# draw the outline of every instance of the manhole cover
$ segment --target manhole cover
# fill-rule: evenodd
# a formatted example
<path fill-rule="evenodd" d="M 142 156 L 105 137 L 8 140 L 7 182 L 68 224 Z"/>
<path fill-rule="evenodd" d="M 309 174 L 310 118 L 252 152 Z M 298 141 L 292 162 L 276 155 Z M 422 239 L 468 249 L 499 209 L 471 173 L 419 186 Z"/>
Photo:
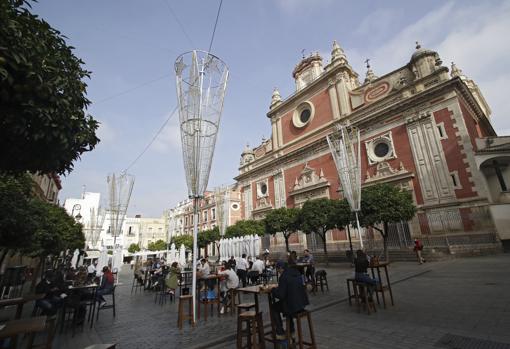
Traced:
<path fill-rule="evenodd" d="M 475 338 L 450 334 L 445 334 L 439 341 L 435 343 L 435 347 L 450 349 L 510 349 L 510 344 Z"/>

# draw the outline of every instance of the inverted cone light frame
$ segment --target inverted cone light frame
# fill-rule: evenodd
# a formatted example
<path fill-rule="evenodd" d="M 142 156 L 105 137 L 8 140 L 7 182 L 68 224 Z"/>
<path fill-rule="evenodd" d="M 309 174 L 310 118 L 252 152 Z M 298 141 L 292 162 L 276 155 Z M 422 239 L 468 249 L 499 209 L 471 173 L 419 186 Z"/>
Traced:
<path fill-rule="evenodd" d="M 122 227 L 130 200 L 135 180 L 134 176 L 123 172 L 119 175 L 113 174 L 108 175 L 107 179 L 109 196 L 109 216 L 111 229 L 111 233 L 114 238 L 114 250 L 116 247 L 116 239 L 122 232 Z"/>
<path fill-rule="evenodd" d="M 220 122 L 223 109 L 224 98 L 229 74 L 228 68 L 222 60 L 208 52 L 193 50 L 180 55 L 175 62 L 176 82 L 183 158 L 189 197 L 193 198 L 194 212 L 193 251 L 193 278 L 192 285 L 193 307 L 193 322 L 196 323 L 196 274 L 198 250 L 197 244 L 198 224 L 198 211 L 199 201 L 203 196 L 207 186 Z"/>
<path fill-rule="evenodd" d="M 328 144 L 337 169 L 338 174 L 342 187 L 343 195 L 349 203 L 351 210 L 355 213 L 356 217 L 359 239 L 361 247 L 363 249 L 363 242 L 361 234 L 358 216 L 360 210 L 361 200 L 361 175 L 360 130 L 355 127 L 336 124 L 334 132 L 327 136 Z"/>
<path fill-rule="evenodd" d="M 106 214 L 106 210 L 102 207 L 98 205 L 97 211 L 95 207 L 90 208 L 90 219 L 88 227 L 86 229 L 86 240 L 91 242 L 91 248 L 95 248 L 99 239 L 103 226 Z"/>

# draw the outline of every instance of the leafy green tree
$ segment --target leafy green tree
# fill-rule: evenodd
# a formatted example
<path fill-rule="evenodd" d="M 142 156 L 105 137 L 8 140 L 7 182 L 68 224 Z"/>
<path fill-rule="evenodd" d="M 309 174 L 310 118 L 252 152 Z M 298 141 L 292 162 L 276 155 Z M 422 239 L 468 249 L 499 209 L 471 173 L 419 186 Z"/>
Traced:
<path fill-rule="evenodd" d="M 221 237 L 220 234 L 219 229 L 218 227 L 214 227 L 214 228 L 207 230 L 202 231 L 198 233 L 198 239 L 197 243 L 199 248 L 204 248 L 205 250 L 205 254 L 207 257 L 208 253 L 208 245 L 211 243 L 215 243 L 218 249 L 219 248 L 218 244 Z"/>
<path fill-rule="evenodd" d="M 191 250 L 193 247 L 193 237 L 190 235 L 179 235 L 177 236 L 172 237 L 171 242 L 172 243 L 174 243 L 176 247 L 176 249 L 179 249 L 182 243 L 184 245 L 186 249 Z"/>
<path fill-rule="evenodd" d="M 274 209 L 267 214 L 263 221 L 265 226 L 265 233 L 268 234 L 275 235 L 280 232 L 282 233 L 284 238 L 287 252 L 290 252 L 289 245 L 289 239 L 291 235 L 299 230 L 300 222 L 300 209 L 296 208 L 287 208 L 283 207 L 283 208 Z"/>
<path fill-rule="evenodd" d="M 132 254 L 133 254 L 140 251 L 140 249 L 139 245 L 135 243 L 131 243 L 128 248 L 128 252 Z"/>
<path fill-rule="evenodd" d="M 148 248 L 151 251 L 157 251 L 166 250 L 167 248 L 167 243 L 161 239 L 154 242 L 149 243 Z"/>
<path fill-rule="evenodd" d="M 0 172 L 11 173 L 21 173 L 26 171 L 48 173 L 54 172 L 62 174 L 72 171 L 73 163 L 85 152 L 92 150 L 99 141 L 95 133 L 99 123 L 84 112 L 90 102 L 86 97 L 86 84 L 83 79 L 90 77 L 90 73 L 82 68 L 84 62 L 73 54 L 73 47 L 67 45 L 62 34 L 27 9 L 30 5 L 26 0 L 10 1 L 0 1 L 0 71 L 0 147 L 3 151 L 0 161 Z"/>
<path fill-rule="evenodd" d="M 322 198 L 320 199 L 310 200 L 305 202 L 301 210 L 301 230 L 308 234 L 315 234 L 320 237 L 323 243 L 323 248 L 327 266 L 328 264 L 328 255 L 326 239 L 326 232 L 336 227 L 337 222 L 336 219 L 336 204 L 333 200 Z"/>
<path fill-rule="evenodd" d="M 30 206 L 32 198 L 32 193 L 33 183 L 30 177 L 26 173 L 18 176 L 14 176 L 0 175 L 0 266 L 9 251 L 16 252 L 30 240 L 36 224 L 30 210 Z"/>
<path fill-rule="evenodd" d="M 227 228 L 225 234 L 225 238 L 240 237 L 250 235 L 254 235 L 263 236 L 265 233 L 264 223 L 262 221 L 250 220 L 241 220 L 232 225 Z"/>
<path fill-rule="evenodd" d="M 387 247 L 388 229 L 389 224 L 402 221 L 407 221 L 413 218 L 416 212 L 416 208 L 410 193 L 390 184 L 379 184 L 362 189 L 361 196 L 361 209 L 360 224 L 366 227 L 371 227 L 380 232 L 383 238 L 384 252 L 387 261 L 389 261 L 389 255 Z M 382 230 L 380 227 L 382 224 Z"/>

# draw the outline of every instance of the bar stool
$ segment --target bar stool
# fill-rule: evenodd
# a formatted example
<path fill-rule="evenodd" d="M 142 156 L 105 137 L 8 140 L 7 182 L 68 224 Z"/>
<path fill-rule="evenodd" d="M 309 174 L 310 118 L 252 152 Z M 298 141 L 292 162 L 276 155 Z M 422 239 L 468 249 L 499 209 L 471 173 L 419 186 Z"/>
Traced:
<path fill-rule="evenodd" d="M 237 304 L 238 315 L 246 311 L 250 311 L 252 309 L 256 310 L 255 309 L 255 303 L 239 303 L 241 304 Z"/>
<path fill-rule="evenodd" d="M 370 285 L 366 283 L 354 280 L 354 288 L 356 303 L 358 307 L 358 312 L 361 312 L 362 302 L 366 306 L 367 314 L 370 315 L 371 309 L 375 312 L 377 311 L 373 300 L 369 295 L 369 289 Z M 363 300 L 363 302 L 360 301 Z"/>
<path fill-rule="evenodd" d="M 317 289 L 320 285 L 321 291 L 322 292 L 324 292 L 324 286 L 326 286 L 326 287 L 329 292 L 329 287 L 327 279 L 327 274 L 325 270 L 318 270 L 315 274 L 315 289 Z"/>
<path fill-rule="evenodd" d="M 225 313 L 229 312 L 234 315 L 236 306 L 240 303 L 240 294 L 235 290 L 237 289 L 228 289 L 226 292 L 226 296 L 229 300 L 225 305 L 224 311 Z M 236 295 L 237 297 L 237 302 L 236 299 Z"/>
<path fill-rule="evenodd" d="M 356 299 L 356 295 L 355 288 L 354 284 L 355 280 L 354 278 L 347 278 L 346 280 L 348 296 L 348 301 L 350 306 L 352 306 L 352 299 Z"/>
<path fill-rule="evenodd" d="M 178 323 L 178 328 L 182 330 L 182 328 L 184 321 L 189 320 L 190 324 L 194 326 L 193 319 L 193 296 L 191 295 L 182 295 L 180 296 L 179 297 L 178 316 L 177 325 Z M 188 305 L 188 314 L 185 314 L 184 307 L 184 306 L 187 301 Z"/>
<path fill-rule="evenodd" d="M 237 328 L 237 344 L 236 349 L 242 349 L 246 348 L 249 349 L 256 348 L 261 349 L 265 349 L 265 343 L 262 316 L 261 312 L 258 313 L 254 311 L 247 311 L 238 315 Z M 247 337 L 247 342 L 245 346 L 243 343 L 243 337 Z M 246 327 L 247 328 L 243 329 L 243 323 L 246 323 Z M 257 336 L 258 338 L 258 344 L 257 341 Z"/>
<path fill-rule="evenodd" d="M 291 340 L 291 334 L 290 329 L 291 323 L 289 322 L 293 321 L 293 318 L 296 318 L 296 325 L 297 329 L 298 339 L 296 343 L 294 343 L 294 347 L 299 347 L 299 349 L 310 348 L 315 349 L 317 348 L 315 338 L 311 316 L 311 313 L 307 310 L 302 310 L 295 315 L 286 317 L 286 337 L 290 344 Z M 305 318 L 307 322 L 310 338 L 307 342 L 303 337 L 302 322 Z"/>

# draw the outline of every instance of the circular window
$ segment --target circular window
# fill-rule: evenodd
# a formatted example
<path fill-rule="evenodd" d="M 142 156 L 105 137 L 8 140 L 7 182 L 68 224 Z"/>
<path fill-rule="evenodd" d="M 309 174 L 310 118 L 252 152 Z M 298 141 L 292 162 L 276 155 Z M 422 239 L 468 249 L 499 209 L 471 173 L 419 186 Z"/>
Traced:
<path fill-rule="evenodd" d="M 267 193 L 267 186 L 264 182 L 262 185 L 261 183 L 260 190 L 260 191 L 262 195 L 266 195 Z"/>
<path fill-rule="evenodd" d="M 309 121 L 311 114 L 311 113 L 310 109 L 304 109 L 300 114 L 300 121 L 304 124 L 305 124 Z"/>
<path fill-rule="evenodd" d="M 385 142 L 378 142 L 374 147 L 374 154 L 378 157 L 382 158 L 386 157 L 389 153 L 390 152 L 390 148 L 388 144 Z"/>
<path fill-rule="evenodd" d="M 312 119 L 313 119 L 314 115 L 314 107 L 312 103 L 308 102 L 303 102 L 298 106 L 294 112 L 292 120 L 293 125 L 297 128 L 302 128 L 309 124 Z"/>
<path fill-rule="evenodd" d="M 233 203 L 231 206 L 232 209 L 234 210 L 238 210 L 239 208 L 239 204 L 237 203 Z"/>

